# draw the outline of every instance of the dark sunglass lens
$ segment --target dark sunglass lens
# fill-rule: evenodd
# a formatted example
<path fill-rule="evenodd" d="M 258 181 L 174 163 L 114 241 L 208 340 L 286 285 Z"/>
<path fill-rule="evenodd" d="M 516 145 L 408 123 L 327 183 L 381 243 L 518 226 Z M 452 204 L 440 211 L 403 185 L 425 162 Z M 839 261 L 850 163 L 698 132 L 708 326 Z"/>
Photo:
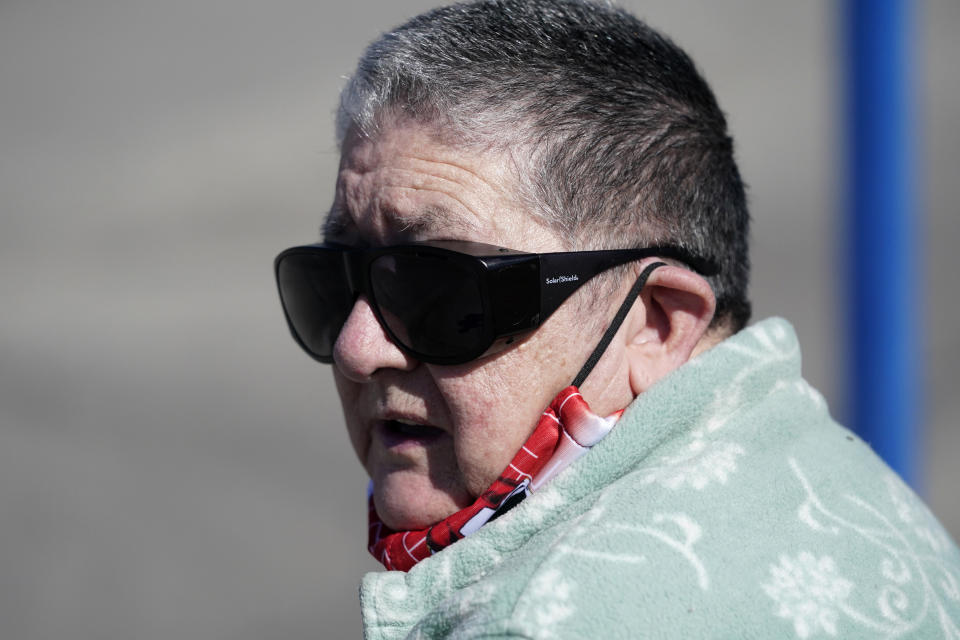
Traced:
<path fill-rule="evenodd" d="M 277 276 L 282 303 L 293 330 L 306 350 L 315 356 L 326 359 L 331 356 L 334 343 L 352 307 L 353 299 L 344 271 L 342 253 L 337 251 L 314 253 L 295 253 L 285 256 L 278 265 Z"/>
<path fill-rule="evenodd" d="M 373 296 L 388 329 L 400 343 L 423 356 L 441 358 L 448 358 L 469 354 L 475 356 L 484 337 L 484 311 L 475 273 L 456 262 L 434 254 L 424 255 L 398 253 L 379 257 L 371 265 L 370 274 Z"/>

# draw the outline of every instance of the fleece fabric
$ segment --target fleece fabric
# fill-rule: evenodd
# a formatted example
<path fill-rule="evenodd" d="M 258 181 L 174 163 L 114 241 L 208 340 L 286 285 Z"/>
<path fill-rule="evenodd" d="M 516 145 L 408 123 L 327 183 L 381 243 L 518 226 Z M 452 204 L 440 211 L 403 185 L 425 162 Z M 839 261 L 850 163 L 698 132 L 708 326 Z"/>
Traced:
<path fill-rule="evenodd" d="M 406 638 L 739 638 L 960 638 L 960 551 L 922 502 L 858 437 L 833 422 L 822 397 L 801 378 L 799 345 L 789 323 L 773 318 L 741 332 L 694 359 L 638 397 L 606 438 L 551 482 L 503 516 L 405 572 L 368 573 L 360 588 L 365 637 L 371 640 Z"/>

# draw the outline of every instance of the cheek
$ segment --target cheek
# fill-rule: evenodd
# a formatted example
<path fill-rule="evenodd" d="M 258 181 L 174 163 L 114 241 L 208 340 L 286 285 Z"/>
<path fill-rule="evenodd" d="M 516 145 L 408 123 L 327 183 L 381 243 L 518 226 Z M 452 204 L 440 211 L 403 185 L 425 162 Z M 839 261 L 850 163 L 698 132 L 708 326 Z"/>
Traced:
<path fill-rule="evenodd" d="M 454 440 L 455 454 L 464 483 L 472 495 L 479 495 L 497 478 L 533 431 L 542 413 L 554 396 L 565 384 L 552 368 L 543 368 L 525 349 L 510 353 L 467 375 L 446 381 L 445 396 L 459 400 L 449 403 L 457 426 Z"/>
<path fill-rule="evenodd" d="M 361 414 L 359 408 L 361 387 L 336 373 L 334 368 L 334 380 L 340 399 L 346 426 L 351 443 L 357 456 L 362 464 L 366 467 L 370 441 L 370 435 L 368 431 L 360 422 L 358 418 Z"/>
<path fill-rule="evenodd" d="M 464 485 L 471 495 L 477 496 L 487 489 L 506 467 L 532 431 L 534 424 L 522 418 L 508 407 L 502 405 L 490 408 L 477 419 L 472 420 L 458 431 L 454 444 L 457 465 Z"/>

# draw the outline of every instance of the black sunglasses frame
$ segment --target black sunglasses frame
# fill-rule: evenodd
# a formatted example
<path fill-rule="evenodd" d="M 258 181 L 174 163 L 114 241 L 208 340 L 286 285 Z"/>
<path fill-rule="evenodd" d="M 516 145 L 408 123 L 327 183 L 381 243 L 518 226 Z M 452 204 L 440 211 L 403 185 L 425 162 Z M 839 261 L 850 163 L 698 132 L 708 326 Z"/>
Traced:
<path fill-rule="evenodd" d="M 613 267 L 649 257 L 676 259 L 707 277 L 719 273 L 719 266 L 715 261 L 697 256 L 677 246 L 667 245 L 642 248 L 546 253 L 528 253 L 482 243 L 457 241 L 433 241 L 393 246 L 361 249 L 334 244 L 324 243 L 293 247 L 280 253 L 275 260 L 274 269 L 285 317 L 295 341 L 313 358 L 324 363 L 333 363 L 332 354 L 315 353 L 301 338 L 288 311 L 281 279 L 281 264 L 290 256 L 341 254 L 344 273 L 355 304 L 358 295 L 365 295 L 379 322 L 393 343 L 404 352 L 422 362 L 441 365 L 462 364 L 499 351 L 516 341 L 520 335 L 536 329 L 568 298 L 581 286 L 593 277 Z M 482 335 L 475 348 L 465 348 L 462 352 L 441 356 L 422 353 L 401 341 L 389 327 L 374 293 L 370 267 L 375 260 L 386 255 L 420 255 L 454 262 L 459 268 L 474 274 L 483 308 Z"/>

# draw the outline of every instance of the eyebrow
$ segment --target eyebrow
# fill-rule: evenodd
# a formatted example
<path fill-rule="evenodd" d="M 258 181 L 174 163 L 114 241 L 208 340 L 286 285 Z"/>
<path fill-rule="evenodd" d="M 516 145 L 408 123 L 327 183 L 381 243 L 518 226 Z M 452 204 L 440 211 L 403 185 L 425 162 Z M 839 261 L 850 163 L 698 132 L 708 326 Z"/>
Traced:
<path fill-rule="evenodd" d="M 334 206 L 329 211 L 321 226 L 321 235 L 324 240 L 340 237 L 346 234 L 353 225 L 352 221 L 346 216 L 342 210 Z"/>
<path fill-rule="evenodd" d="M 384 214 L 392 231 L 405 234 L 429 236 L 439 239 L 438 234 L 445 239 L 460 239 L 453 236 L 462 236 L 469 237 L 479 229 L 472 221 L 455 214 L 445 207 L 433 205 L 422 208 L 413 214 L 405 215 L 392 210 Z M 333 206 L 321 228 L 324 238 L 334 238 L 345 235 L 357 227 L 350 215 L 340 207 Z"/>

